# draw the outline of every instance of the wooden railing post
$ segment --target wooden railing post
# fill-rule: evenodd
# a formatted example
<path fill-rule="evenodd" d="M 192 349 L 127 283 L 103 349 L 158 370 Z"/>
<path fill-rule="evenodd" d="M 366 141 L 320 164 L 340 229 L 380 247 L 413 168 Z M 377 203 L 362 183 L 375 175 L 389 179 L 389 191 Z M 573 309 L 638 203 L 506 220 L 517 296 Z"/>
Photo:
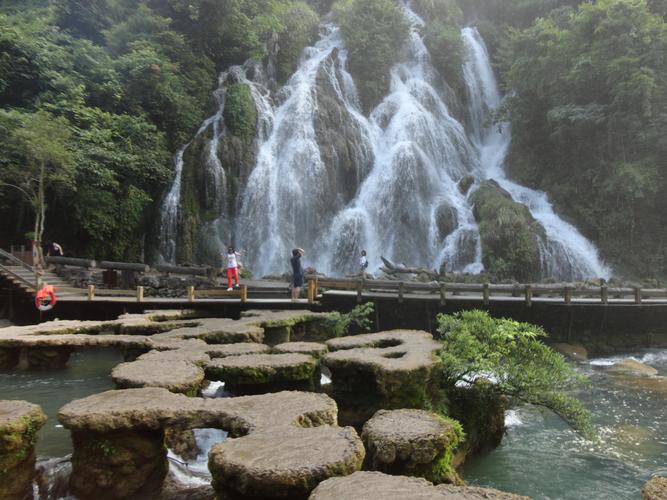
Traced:
<path fill-rule="evenodd" d="M 634 291 L 635 304 L 641 304 L 642 302 L 642 292 L 641 288 L 636 287 L 635 286 Z"/>
<path fill-rule="evenodd" d="M 311 304 L 315 303 L 315 296 L 316 290 L 315 279 L 310 278 L 308 282 L 308 303 Z"/>
<path fill-rule="evenodd" d="M 88 297 L 88 301 L 92 301 L 95 297 L 95 285 L 88 285 L 88 291 L 87 295 Z"/>
<path fill-rule="evenodd" d="M 144 287 L 142 286 L 138 286 L 136 290 L 137 299 L 137 303 L 138 301 L 140 303 L 144 301 Z"/>
<path fill-rule="evenodd" d="M 242 285 L 241 288 L 241 293 L 240 297 L 241 303 L 247 303 L 248 297 L 247 285 Z M 310 280 L 309 282 L 309 292 L 310 290 Z"/>
<path fill-rule="evenodd" d="M 445 306 L 446 304 L 446 286 L 443 282 L 440 286 L 440 302 L 441 306 Z"/>
<path fill-rule="evenodd" d="M 608 304 L 608 286 L 604 285 L 600 287 L 601 302 L 606 305 Z"/>
<path fill-rule="evenodd" d="M 404 284 L 403 282 L 399 282 L 399 289 L 398 302 L 401 303 L 403 302 L 404 288 Z"/>
<path fill-rule="evenodd" d="M 565 304 L 571 304 L 572 292 L 571 288 L 568 286 L 567 285 L 564 289 L 564 300 Z"/>
<path fill-rule="evenodd" d="M 362 303 L 363 297 L 362 299 L 363 291 L 363 279 L 359 279 L 357 283 L 357 302 L 358 304 Z"/>
<path fill-rule="evenodd" d="M 489 283 L 484 283 L 483 286 L 483 301 L 484 305 L 488 305 L 490 300 L 490 296 Z"/>
<path fill-rule="evenodd" d="M 533 293 L 531 285 L 526 285 L 525 288 L 525 301 L 526 307 L 531 307 L 532 303 L 532 297 Z"/>
<path fill-rule="evenodd" d="M 194 286 L 189 286 L 187 289 L 187 296 L 188 302 L 194 302 L 195 300 L 195 290 Z"/>

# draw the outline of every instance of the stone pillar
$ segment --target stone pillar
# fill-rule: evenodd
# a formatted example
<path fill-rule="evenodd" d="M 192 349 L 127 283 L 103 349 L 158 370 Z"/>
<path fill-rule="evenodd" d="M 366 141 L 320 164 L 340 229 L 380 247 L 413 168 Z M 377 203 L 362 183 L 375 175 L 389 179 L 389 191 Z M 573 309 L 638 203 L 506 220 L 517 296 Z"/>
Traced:
<path fill-rule="evenodd" d="M 43 369 L 47 370 L 52 369 L 59 369 L 65 367 L 73 350 L 71 347 L 36 347 L 27 349 L 27 358 L 29 367 L 33 369 Z"/>
<path fill-rule="evenodd" d="M 453 466 L 454 452 L 464 436 L 459 422 L 447 420 L 434 413 L 421 410 L 405 409 L 392 411 L 380 410 L 364 425 L 362 439 L 367 450 L 366 469 L 398 475 L 422 477 L 434 483 L 446 483 L 463 484 Z"/>
<path fill-rule="evenodd" d="M 164 430 L 133 430 L 102 433 L 79 431 L 72 431 L 73 450 L 72 461 L 72 472 L 70 483 L 72 493 L 82 500 L 111 500 L 139 496 L 149 497 L 159 491 L 168 469 Z"/>
<path fill-rule="evenodd" d="M 47 419 L 39 406 L 23 401 L 0 401 L 0 500 L 15 500 L 32 499 L 32 486 L 35 475 L 35 451 L 34 447 L 37 432 Z"/>
<path fill-rule="evenodd" d="M 0 370 L 10 370 L 14 368 L 18 365 L 20 357 L 20 348 L 0 348 Z"/>

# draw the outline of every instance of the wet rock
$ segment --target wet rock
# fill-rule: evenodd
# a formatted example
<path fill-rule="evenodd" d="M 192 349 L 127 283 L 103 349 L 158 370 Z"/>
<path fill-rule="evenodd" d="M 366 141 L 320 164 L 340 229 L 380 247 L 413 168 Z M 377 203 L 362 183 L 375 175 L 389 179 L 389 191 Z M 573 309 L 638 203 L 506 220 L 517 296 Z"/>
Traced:
<path fill-rule="evenodd" d="M 73 349 L 66 347 L 62 347 L 60 348 L 32 348 L 27 350 L 27 358 L 28 366 L 32 369 L 36 369 L 47 370 L 64 368 L 66 366 Z"/>
<path fill-rule="evenodd" d="M 645 376 L 654 376 L 658 374 L 658 371 L 654 368 L 650 366 L 633 359 L 626 359 L 607 368 L 607 371 L 614 374 L 624 375 Z"/>
<path fill-rule="evenodd" d="M 407 499 L 434 500 L 527 500 L 527 497 L 518 496 L 492 489 L 472 487 L 461 487 L 449 485 L 435 486 L 431 483 L 423 479 L 403 476 L 393 476 L 377 472 L 357 472 L 348 476 L 333 478 L 323 482 L 315 489 L 308 500 L 336 500 L 345 499 L 366 500 L 403 500 Z"/>
<path fill-rule="evenodd" d="M 199 452 L 194 433 L 192 429 L 180 430 L 182 429 L 167 428 L 165 431 L 165 438 L 166 446 L 177 455 L 187 460 L 193 460 L 198 456 Z"/>
<path fill-rule="evenodd" d="M 20 358 L 20 348 L 0 348 L 0 370 L 10 370 L 14 368 L 18 365 Z"/>
<path fill-rule="evenodd" d="M 331 371 L 333 388 L 337 394 L 355 393 L 363 396 L 367 399 L 375 396 L 380 397 L 385 409 L 400 408 L 422 408 L 430 401 L 429 392 L 435 388 L 437 371 L 440 365 L 436 355 L 441 345 L 434 340 L 428 332 L 401 330 L 385 332 L 339 338 L 327 341 L 327 345 L 332 352 L 324 356 L 322 363 Z"/>
<path fill-rule="evenodd" d="M 274 346 L 273 351 L 277 353 L 289 353 L 306 354 L 318 359 L 328 352 L 328 348 L 325 344 L 313 342 L 288 342 L 290 343 L 285 343 Z"/>
<path fill-rule="evenodd" d="M 159 489 L 168 469 L 168 465 L 164 443 L 165 438 L 163 429 L 153 430 L 125 430 L 108 433 L 99 433 L 88 431 L 72 431 L 73 448 L 72 463 L 73 471 L 70 477 L 70 487 L 73 494 L 81 500 L 110 500 L 135 496 L 141 497 Z"/>
<path fill-rule="evenodd" d="M 35 477 L 35 446 L 37 432 L 48 419 L 39 406 L 23 401 L 0 401 L 0 500 L 12 500 L 32 497 L 32 484 Z"/>
<path fill-rule="evenodd" d="M 582 362 L 588 360 L 588 352 L 585 347 L 580 344 L 558 343 L 551 345 L 552 349 L 566 357 L 575 361 Z"/>
<path fill-rule="evenodd" d="M 364 457 L 364 448 L 355 430 L 349 426 L 344 428 L 325 426 L 310 429 L 278 427 L 271 432 L 253 434 L 239 439 L 230 439 L 213 447 L 209 457 L 209 467 L 213 476 L 214 489 L 221 491 L 230 490 L 245 497 L 260 498 L 285 498 L 294 499 L 305 498 L 322 481 L 334 476 L 346 475 L 361 469 Z"/>
<path fill-rule="evenodd" d="M 667 477 L 655 477 L 645 484 L 642 490 L 642 500 L 663 500 L 667 499 Z"/>
<path fill-rule="evenodd" d="M 206 349 L 207 354 L 212 358 L 223 358 L 232 356 L 236 356 L 252 354 L 263 354 L 270 353 L 271 349 L 268 345 L 253 343 L 237 343 L 239 344 L 217 345 L 209 345 Z"/>
<path fill-rule="evenodd" d="M 474 177 L 470 175 L 466 175 L 468 176 L 465 176 L 460 180 L 458 184 L 458 188 L 461 193 L 462 194 L 466 195 L 474 183 L 475 181 Z"/>
<path fill-rule="evenodd" d="M 368 470 L 374 470 L 396 475 L 419 476 L 436 483 L 448 482 L 462 484 L 452 465 L 453 454 L 463 437 L 460 425 L 445 419 L 434 413 L 421 410 L 404 410 L 380 410 L 363 426 L 362 439 L 368 452 L 366 461 Z"/>
<path fill-rule="evenodd" d="M 200 367 L 187 361 L 179 360 L 139 360 L 129 363 L 121 363 L 112 370 L 112 379 L 118 388 L 162 387 L 174 392 L 182 393 L 188 395 L 196 395 L 204 380 L 204 370 Z"/>
<path fill-rule="evenodd" d="M 441 240 L 443 239 L 455 230 L 458 224 L 458 219 L 456 210 L 448 204 L 443 204 L 436 210 L 436 222 Z"/>

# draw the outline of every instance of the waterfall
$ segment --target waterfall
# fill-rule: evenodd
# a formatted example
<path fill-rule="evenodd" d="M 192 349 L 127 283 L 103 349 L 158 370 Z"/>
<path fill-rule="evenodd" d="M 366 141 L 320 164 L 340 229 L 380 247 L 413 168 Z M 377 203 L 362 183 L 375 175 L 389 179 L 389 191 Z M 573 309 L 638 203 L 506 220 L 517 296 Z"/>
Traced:
<path fill-rule="evenodd" d="M 466 27 L 462 31 L 467 60 L 464 66 L 464 77 L 468 96 L 471 127 L 471 139 L 480 153 L 480 161 L 484 178 L 494 180 L 511 195 L 514 200 L 527 206 L 534 218 L 545 228 L 546 239 L 540 242 L 542 276 L 568 280 L 575 280 L 589 278 L 608 278 L 611 273 L 608 267 L 603 264 L 594 244 L 581 235 L 575 227 L 562 219 L 555 213 L 546 193 L 529 189 L 507 179 L 504 169 L 504 164 L 511 141 L 511 129 L 508 123 L 493 125 L 488 124 L 490 114 L 501 105 L 501 97 L 497 82 L 492 69 L 486 47 L 476 28 Z"/>
<path fill-rule="evenodd" d="M 193 139 L 181 148 L 174 157 L 174 179 L 170 188 L 162 201 L 160 227 L 160 261 L 166 263 L 175 263 L 177 252 L 178 230 L 181 219 L 181 197 L 184 156 L 190 147 L 199 140 L 205 141 L 200 162 L 203 167 L 204 187 L 205 193 L 199 193 L 207 198 L 209 205 L 215 207 L 220 216 L 213 221 L 203 225 L 200 239 L 206 239 L 206 244 L 213 247 L 212 253 L 219 253 L 233 241 L 233 224 L 224 208 L 224 198 L 228 191 L 228 176 L 223 167 L 219 155 L 220 140 L 227 134 L 224 119 L 226 85 L 233 83 L 242 83 L 249 87 L 258 113 L 257 136 L 260 140 L 266 136 L 272 124 L 272 105 L 265 86 L 265 79 L 260 67 L 257 63 L 251 61 L 242 66 L 234 66 L 219 75 L 218 87 L 213 93 L 216 109 L 215 113 L 204 120 Z M 253 79 L 249 78 L 247 74 L 253 74 Z"/>
<path fill-rule="evenodd" d="M 467 57 L 462 71 L 468 98 L 466 125 L 449 112 L 442 77 L 434 67 L 421 35 L 424 22 L 405 2 L 401 5 L 412 29 L 397 64 L 391 69 L 389 92 L 367 117 L 361 110 L 355 84 L 346 67 L 347 53 L 338 27 L 324 22 L 318 42 L 305 49 L 295 73 L 271 98 L 257 63 L 252 74 L 244 67 L 236 67 L 220 76 L 217 114 L 206 120 L 194 139 L 175 156 L 175 180 L 163 203 L 161 248 L 164 260 L 171 261 L 175 258 L 184 152 L 205 133 L 209 156 L 200 160 L 200 167 L 208 172 L 206 189 L 199 194 L 213 200 L 220 217 L 199 227 L 199 245 L 218 248 L 231 241 L 246 250 L 245 262 L 257 276 L 286 272 L 292 247 L 304 247 L 307 252 L 303 262 L 333 276 L 356 271 L 361 249 L 368 251 L 371 273 L 381 267 L 380 255 L 395 261 L 453 272 L 483 272 L 481 241 L 470 198 L 475 187 L 465 193 L 458 187 L 461 180 L 472 177 L 475 185 L 486 179 L 494 179 L 518 202 L 525 204 L 546 232 L 540 243 L 542 277 L 569 280 L 609 276 L 610 272 L 601 261 L 594 245 L 555 213 L 545 193 L 523 187 L 507 179 L 503 168 L 511 140 L 510 124 L 488 125 L 490 115 L 503 100 L 483 41 L 474 27 L 461 30 Z M 255 163 L 238 191 L 238 199 L 223 204 L 229 173 L 225 172 L 219 158 L 219 143 L 224 136 L 224 86 L 229 77 L 249 85 L 259 114 Z"/>

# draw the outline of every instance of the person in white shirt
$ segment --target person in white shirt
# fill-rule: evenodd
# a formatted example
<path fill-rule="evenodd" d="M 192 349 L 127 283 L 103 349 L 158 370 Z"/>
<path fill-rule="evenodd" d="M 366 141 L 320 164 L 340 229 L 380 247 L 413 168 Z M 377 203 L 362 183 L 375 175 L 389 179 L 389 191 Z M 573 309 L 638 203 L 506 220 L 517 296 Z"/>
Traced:
<path fill-rule="evenodd" d="M 368 266 L 367 254 L 365 250 L 362 250 L 361 255 L 359 262 L 360 267 L 360 271 L 362 275 L 365 275 L 366 270 Z"/>
<path fill-rule="evenodd" d="M 227 271 L 228 287 L 227 291 L 233 291 L 232 283 L 233 279 L 235 283 L 234 286 L 239 287 L 239 278 L 238 269 L 240 265 L 239 260 L 241 256 L 241 253 L 235 251 L 234 247 L 229 246 L 226 256 L 227 267 Z"/>

